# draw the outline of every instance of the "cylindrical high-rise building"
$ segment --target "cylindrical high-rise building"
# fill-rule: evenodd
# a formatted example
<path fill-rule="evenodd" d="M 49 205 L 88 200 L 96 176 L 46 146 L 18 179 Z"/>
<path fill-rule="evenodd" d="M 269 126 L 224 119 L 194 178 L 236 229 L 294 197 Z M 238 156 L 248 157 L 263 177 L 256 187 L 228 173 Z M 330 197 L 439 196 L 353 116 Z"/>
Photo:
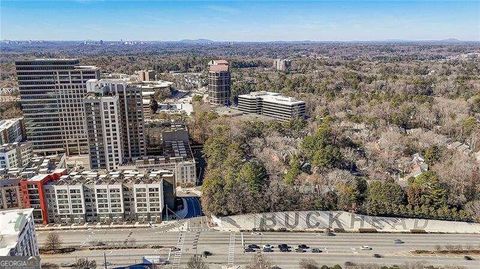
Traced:
<path fill-rule="evenodd" d="M 214 60 L 209 63 L 208 85 L 209 103 L 216 105 L 223 105 L 227 106 L 230 105 L 231 87 L 231 79 L 229 67 L 229 63 L 224 60 Z"/>

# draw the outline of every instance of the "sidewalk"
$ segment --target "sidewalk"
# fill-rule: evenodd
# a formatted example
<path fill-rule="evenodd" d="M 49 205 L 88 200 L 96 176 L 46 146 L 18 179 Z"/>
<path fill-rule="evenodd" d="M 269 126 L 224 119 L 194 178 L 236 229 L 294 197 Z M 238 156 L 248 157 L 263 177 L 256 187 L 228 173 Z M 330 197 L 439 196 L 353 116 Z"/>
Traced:
<path fill-rule="evenodd" d="M 173 223 L 177 222 L 175 219 L 170 221 L 164 221 L 161 223 L 157 224 L 139 223 L 139 222 L 127 224 L 128 223 L 120 224 L 111 224 L 89 223 L 82 224 L 62 225 L 58 224 L 38 225 L 35 226 L 36 231 L 49 231 L 70 230 L 74 230 L 97 229 L 114 229 L 137 228 L 160 228 L 167 225 L 171 225 Z"/>

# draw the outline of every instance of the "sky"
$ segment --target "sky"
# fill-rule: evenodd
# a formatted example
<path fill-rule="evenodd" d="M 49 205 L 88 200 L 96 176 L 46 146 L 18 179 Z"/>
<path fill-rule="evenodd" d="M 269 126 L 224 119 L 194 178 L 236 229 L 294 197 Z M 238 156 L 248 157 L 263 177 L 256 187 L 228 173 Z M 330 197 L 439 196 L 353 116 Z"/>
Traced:
<path fill-rule="evenodd" d="M 219 41 L 355 41 L 400 39 L 405 40 L 437 40 L 450 38 L 480 41 L 480 0 L 460 1 L 430 1 L 426 0 L 406 1 L 397 0 L 377 1 L 272 1 L 168 1 L 152 0 L 148 1 L 124 0 L 0 0 L 0 39 L 5 40 L 129 40 L 168 41 L 203 38 Z"/>

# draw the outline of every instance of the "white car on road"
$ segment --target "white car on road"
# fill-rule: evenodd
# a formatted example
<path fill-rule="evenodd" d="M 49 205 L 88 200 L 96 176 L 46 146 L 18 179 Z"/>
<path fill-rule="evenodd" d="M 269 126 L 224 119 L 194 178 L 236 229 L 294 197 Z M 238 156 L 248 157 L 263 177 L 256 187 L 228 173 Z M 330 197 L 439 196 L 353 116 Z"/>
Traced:
<path fill-rule="evenodd" d="M 371 247 L 364 245 L 365 246 L 361 246 L 360 249 L 363 250 L 372 250 L 372 247 Z"/>

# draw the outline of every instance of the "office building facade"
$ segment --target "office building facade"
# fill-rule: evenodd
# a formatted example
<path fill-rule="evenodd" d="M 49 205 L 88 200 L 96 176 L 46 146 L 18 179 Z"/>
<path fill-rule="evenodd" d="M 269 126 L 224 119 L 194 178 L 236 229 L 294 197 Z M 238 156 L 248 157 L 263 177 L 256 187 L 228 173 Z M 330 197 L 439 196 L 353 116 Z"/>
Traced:
<path fill-rule="evenodd" d="M 230 105 L 231 87 L 231 79 L 229 65 L 228 61 L 222 60 L 214 60 L 209 63 L 208 84 L 208 90 L 209 100 L 210 104 L 224 106 Z"/>
<path fill-rule="evenodd" d="M 297 118 L 305 118 L 305 102 L 297 100 L 291 97 L 287 97 L 283 96 L 278 93 L 268 92 L 251 92 L 253 93 L 238 96 L 238 109 L 243 112 L 248 113 L 258 114 L 274 118 L 279 120 L 286 121 Z"/>
<path fill-rule="evenodd" d="M 291 60 L 285 59 L 278 59 L 274 60 L 274 65 L 273 63 L 274 68 L 278 71 L 289 71 L 291 67 Z"/>
<path fill-rule="evenodd" d="M 85 110 L 85 122 L 89 146 L 90 165 L 92 169 L 103 169 L 112 170 L 117 169 L 119 165 L 124 163 L 131 159 L 140 157 L 146 155 L 144 127 L 144 117 L 143 113 L 141 89 L 125 80 L 115 80 L 108 79 L 104 80 L 92 80 L 87 82 L 88 93 L 84 100 Z"/>
<path fill-rule="evenodd" d="M 27 139 L 32 142 L 34 153 L 47 155 L 65 152 L 70 155 L 83 153 L 87 153 L 87 139 L 83 121 L 84 113 L 83 99 L 86 93 L 86 80 L 99 78 L 99 71 L 96 67 L 79 65 L 79 60 L 73 59 L 38 59 L 15 62 L 23 113 L 26 127 Z"/>

